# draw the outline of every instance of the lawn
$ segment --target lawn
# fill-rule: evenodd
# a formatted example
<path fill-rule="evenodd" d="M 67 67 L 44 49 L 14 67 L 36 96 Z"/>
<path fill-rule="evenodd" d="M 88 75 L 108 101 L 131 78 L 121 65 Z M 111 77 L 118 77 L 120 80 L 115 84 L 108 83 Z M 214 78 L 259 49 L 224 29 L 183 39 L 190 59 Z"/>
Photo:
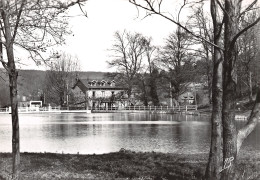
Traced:
<path fill-rule="evenodd" d="M 123 149 L 118 152 L 99 155 L 88 155 L 66 154 L 38 153 L 21 153 L 21 179 L 27 180 L 38 179 L 118 179 L 155 179 L 159 180 L 166 179 L 179 179 L 183 180 L 202 179 L 206 165 L 208 154 L 203 153 L 201 154 L 173 154 L 149 152 L 135 152 Z M 240 158 L 239 165 L 239 169 L 241 173 L 241 178 L 247 180 L 260 179 L 260 154 L 253 155 L 249 153 L 243 153 Z M 0 153 L 0 179 L 10 179 L 12 166 L 11 165 L 11 153 Z"/>

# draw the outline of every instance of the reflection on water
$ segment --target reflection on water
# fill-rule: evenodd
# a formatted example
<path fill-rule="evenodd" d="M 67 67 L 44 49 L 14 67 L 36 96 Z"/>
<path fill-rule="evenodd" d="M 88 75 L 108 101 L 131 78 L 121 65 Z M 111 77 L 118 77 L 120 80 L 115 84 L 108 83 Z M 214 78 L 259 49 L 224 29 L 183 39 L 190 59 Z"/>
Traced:
<path fill-rule="evenodd" d="M 136 151 L 153 151 L 164 152 L 193 153 L 208 152 L 210 140 L 210 125 L 208 117 L 200 116 L 160 114 L 138 113 L 85 114 L 24 114 L 20 115 L 21 151 L 24 152 L 56 152 L 90 154 L 95 153 L 97 154 L 117 151 L 121 148 L 130 149 Z M 0 115 L 0 152 L 11 152 L 11 120 L 10 115 Z M 259 124 L 256 131 L 251 134 L 244 147 L 253 150 L 260 150 L 260 146 L 257 140 L 257 134 L 260 130 Z M 240 121 L 237 126 L 242 126 Z"/>

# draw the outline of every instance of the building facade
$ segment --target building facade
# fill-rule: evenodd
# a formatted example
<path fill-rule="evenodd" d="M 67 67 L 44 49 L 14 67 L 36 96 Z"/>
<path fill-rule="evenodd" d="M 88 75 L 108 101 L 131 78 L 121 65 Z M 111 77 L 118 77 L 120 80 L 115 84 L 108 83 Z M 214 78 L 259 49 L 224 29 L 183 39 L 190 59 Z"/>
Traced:
<path fill-rule="evenodd" d="M 72 90 L 74 101 L 74 105 L 76 106 L 85 107 L 85 109 L 98 109 L 96 108 L 103 109 L 114 109 L 112 108 L 116 109 L 127 106 L 128 104 L 128 100 L 126 90 L 126 88 L 117 85 L 115 81 L 114 80 L 110 81 L 104 80 L 97 80 L 81 79 L 77 79 L 77 80 Z"/>

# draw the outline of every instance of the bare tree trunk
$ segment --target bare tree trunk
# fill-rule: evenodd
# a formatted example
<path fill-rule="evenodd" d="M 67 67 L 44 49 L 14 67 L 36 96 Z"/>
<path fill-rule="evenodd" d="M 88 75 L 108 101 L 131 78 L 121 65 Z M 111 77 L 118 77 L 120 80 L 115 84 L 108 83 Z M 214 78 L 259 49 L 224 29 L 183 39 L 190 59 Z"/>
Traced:
<path fill-rule="evenodd" d="M 248 73 L 248 81 L 249 87 L 248 85 L 249 95 L 249 101 L 252 102 L 253 100 L 253 95 L 252 80 L 252 73 L 250 70 Z"/>
<path fill-rule="evenodd" d="M 12 150 L 13 162 L 12 179 L 19 179 L 20 171 L 20 147 L 19 126 L 18 110 L 17 89 L 17 83 L 18 73 L 15 66 L 13 48 L 13 43 L 8 15 L 3 11 L 2 12 L 2 16 L 4 24 L 5 31 L 6 45 L 6 49 L 8 61 L 7 68 L 9 75 L 10 96 L 11 104 L 12 124 Z"/>
<path fill-rule="evenodd" d="M 238 18 L 240 10 L 241 5 L 241 1 L 237 0 L 225 0 L 225 20 L 224 41 L 224 45 L 225 49 L 224 56 L 224 67 L 223 100 L 223 114 L 222 118 L 223 124 L 223 153 L 224 169 L 222 172 L 222 180 L 232 180 L 236 179 L 236 172 L 237 146 L 237 131 L 235 121 L 235 102 L 234 100 L 236 97 L 237 71 L 236 64 L 237 48 L 234 42 L 232 42 L 234 37 L 238 32 Z"/>
<path fill-rule="evenodd" d="M 211 141 L 209 158 L 205 174 L 205 179 L 212 180 L 218 180 L 222 177 L 220 173 L 222 165 L 222 156 L 223 158 L 222 149 L 223 144 L 222 137 L 222 100 L 223 96 L 222 92 L 223 88 L 223 60 L 222 53 L 220 49 L 214 46 L 213 61 L 213 68 L 212 91 L 212 104 L 213 110 L 212 108 L 211 125 Z M 221 22 L 217 18 L 217 5 L 215 0 L 211 0 L 211 13 L 213 21 L 214 39 L 214 44 L 220 45 L 220 36 L 222 28 Z"/>
<path fill-rule="evenodd" d="M 11 74 L 9 75 L 10 95 L 11 102 L 12 122 L 12 152 L 13 162 L 12 179 L 19 179 L 20 169 L 20 146 L 19 127 L 18 109 L 17 92 L 17 80 L 18 74 L 15 69 L 14 62 L 12 66 L 11 70 Z"/>
<path fill-rule="evenodd" d="M 222 165 L 222 156 L 223 158 L 222 149 L 223 144 L 222 139 L 222 95 L 222 71 L 223 69 L 221 53 L 219 49 L 215 48 L 214 59 L 213 77 L 212 90 L 212 107 L 213 105 L 211 120 L 211 141 L 209 158 L 206 170 L 205 177 L 206 179 L 211 180 L 216 180 L 220 179 L 220 173 Z"/>

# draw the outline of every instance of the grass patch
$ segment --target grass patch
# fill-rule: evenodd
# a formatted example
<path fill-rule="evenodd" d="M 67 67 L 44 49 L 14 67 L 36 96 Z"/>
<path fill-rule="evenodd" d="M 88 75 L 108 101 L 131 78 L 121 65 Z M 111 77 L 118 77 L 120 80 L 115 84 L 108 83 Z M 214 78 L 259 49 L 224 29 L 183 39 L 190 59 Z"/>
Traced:
<path fill-rule="evenodd" d="M 148 179 L 154 179 L 158 180 L 169 179 L 183 180 L 202 179 L 208 158 L 208 154 L 192 154 L 188 155 L 180 154 L 172 154 L 148 152 L 144 153 L 124 150 L 119 152 L 99 155 L 79 155 L 63 154 L 41 153 L 21 153 L 21 179 L 83 179 Z M 247 154 L 241 157 L 240 156 L 239 168 L 245 178 L 251 179 L 255 178 L 256 179 L 260 177 L 260 155 L 253 157 Z M 11 154 L 7 153 L 0 153 L 0 179 L 9 179 L 11 174 Z"/>

